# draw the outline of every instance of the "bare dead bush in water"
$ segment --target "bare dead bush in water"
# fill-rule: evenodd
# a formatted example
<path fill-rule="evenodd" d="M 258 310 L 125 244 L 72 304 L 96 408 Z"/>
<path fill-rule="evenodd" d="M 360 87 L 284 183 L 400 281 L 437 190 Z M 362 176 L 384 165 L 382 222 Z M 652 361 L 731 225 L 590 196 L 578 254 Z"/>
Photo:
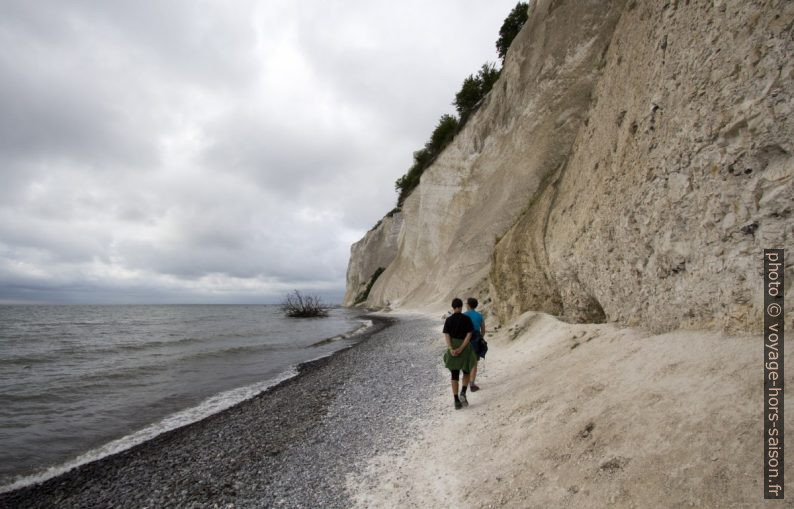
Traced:
<path fill-rule="evenodd" d="M 287 295 L 281 305 L 281 309 L 286 316 L 299 318 L 312 317 L 328 317 L 329 307 L 323 303 L 320 298 L 314 295 L 304 295 L 296 289 L 293 293 Z"/>

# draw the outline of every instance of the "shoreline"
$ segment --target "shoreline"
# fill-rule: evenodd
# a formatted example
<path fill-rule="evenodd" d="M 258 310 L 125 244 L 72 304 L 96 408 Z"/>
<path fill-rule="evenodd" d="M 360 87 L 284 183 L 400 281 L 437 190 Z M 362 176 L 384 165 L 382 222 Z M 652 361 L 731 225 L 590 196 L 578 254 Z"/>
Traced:
<path fill-rule="evenodd" d="M 172 412 L 137 430 L 89 449 L 64 461 L 52 464 L 32 473 L 19 475 L 10 482 L 0 486 L 0 495 L 50 480 L 81 466 L 128 450 L 168 432 L 203 420 L 271 390 L 280 384 L 299 375 L 301 365 L 329 357 L 342 350 L 353 347 L 358 340 L 338 349 L 289 366 L 277 375 L 265 380 L 244 386 L 226 390 L 207 397 L 196 405 Z M 360 336 L 363 341 L 366 333 L 373 329 L 375 322 L 369 314 L 360 314 L 353 319 L 361 323 L 357 326 L 343 333 L 328 337 L 310 345 L 306 350 L 338 341 L 347 340 L 353 341 Z M 231 396 L 232 402 L 227 401 Z"/>
<path fill-rule="evenodd" d="M 172 412 L 137 430 L 94 447 L 62 462 L 52 464 L 32 473 L 19 475 L 10 482 L 0 486 L 0 495 L 50 480 L 81 466 L 125 451 L 168 432 L 197 422 L 224 411 L 270 390 L 281 383 L 300 375 L 300 367 L 304 364 L 329 357 L 337 352 L 356 345 L 357 341 L 333 351 L 291 365 L 274 377 L 251 384 L 222 391 L 206 398 L 196 405 Z M 322 339 L 310 345 L 307 350 L 343 340 L 355 340 L 358 335 L 362 337 L 374 327 L 373 317 L 366 314 L 360 314 L 353 319 L 361 321 L 359 326 L 342 333 Z M 227 400 L 231 395 L 232 403 Z"/>
<path fill-rule="evenodd" d="M 763 433 L 751 403 L 762 398 L 751 366 L 757 337 L 680 329 L 661 334 L 619 324 L 569 324 L 545 313 L 528 312 L 487 337 L 492 347 L 477 377 L 482 390 L 469 395 L 469 406 L 457 412 L 450 403 L 448 375 L 441 362 L 440 320 L 426 314 L 368 315 L 376 323 L 357 343 L 300 366 L 299 374 L 248 400 L 202 420 L 167 432 L 128 450 L 82 466 L 52 480 L 0 495 L 0 508 L 55 507 L 426 507 L 453 505 L 461 507 L 651 506 L 751 506 L 757 499 L 760 473 L 752 467 L 756 451 L 752 437 Z M 461 476 L 461 451 L 479 451 Z M 707 403 L 691 388 L 698 387 L 714 395 Z"/>
<path fill-rule="evenodd" d="M 104 476 L 107 469 L 112 472 L 123 470 L 126 463 L 144 456 L 154 454 L 158 448 L 171 446 L 173 442 L 183 441 L 183 437 L 235 418 L 240 413 L 270 400 L 283 399 L 280 393 L 289 392 L 291 388 L 301 386 L 313 374 L 335 363 L 340 356 L 367 342 L 374 336 L 392 326 L 397 321 L 392 318 L 363 313 L 358 318 L 372 323 L 354 329 L 349 336 L 330 338 L 345 339 L 357 338 L 355 342 L 325 355 L 299 363 L 286 373 L 288 378 L 279 380 L 260 392 L 219 411 L 196 420 L 165 431 L 124 449 L 81 463 L 63 472 L 0 493 L 0 507 L 46 507 L 56 503 L 64 507 L 63 498 L 80 492 L 82 485 Z M 46 475 L 47 469 L 37 474 L 33 474 L 16 481 L 8 486 L 27 478 Z M 69 462 L 51 467 L 68 466 Z M 57 495 L 49 504 L 46 500 Z"/>

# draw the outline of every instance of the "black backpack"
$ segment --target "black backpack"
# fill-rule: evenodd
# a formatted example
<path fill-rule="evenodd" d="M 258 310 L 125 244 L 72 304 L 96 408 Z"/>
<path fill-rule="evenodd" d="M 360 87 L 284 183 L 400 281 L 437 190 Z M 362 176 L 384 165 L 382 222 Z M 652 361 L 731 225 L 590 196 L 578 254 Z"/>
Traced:
<path fill-rule="evenodd" d="M 478 357 L 484 358 L 488 350 L 488 346 L 487 342 L 483 336 L 479 335 L 478 347 L 476 353 Z"/>

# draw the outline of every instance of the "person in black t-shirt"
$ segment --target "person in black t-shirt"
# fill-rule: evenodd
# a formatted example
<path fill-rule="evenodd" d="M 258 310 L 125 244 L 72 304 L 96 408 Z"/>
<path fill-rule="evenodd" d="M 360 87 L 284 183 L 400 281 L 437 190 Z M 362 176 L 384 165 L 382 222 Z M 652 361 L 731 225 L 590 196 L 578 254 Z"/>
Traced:
<path fill-rule="evenodd" d="M 452 302 L 453 313 L 445 321 L 443 332 L 447 348 L 443 358 L 445 366 L 451 373 L 451 386 L 453 394 L 455 408 L 459 409 L 468 405 L 466 393 L 469 382 L 470 372 L 476 364 L 476 356 L 470 344 L 474 327 L 471 319 L 462 313 L 463 304 L 461 299 L 455 298 Z M 458 394 L 460 371 L 463 371 L 463 386 Z"/>

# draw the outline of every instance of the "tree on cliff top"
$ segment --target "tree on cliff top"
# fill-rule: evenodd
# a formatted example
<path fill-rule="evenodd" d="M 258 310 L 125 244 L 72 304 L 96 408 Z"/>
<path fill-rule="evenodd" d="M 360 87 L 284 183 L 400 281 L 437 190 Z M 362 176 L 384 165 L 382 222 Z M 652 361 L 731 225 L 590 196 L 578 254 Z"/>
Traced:
<path fill-rule="evenodd" d="M 422 174 L 426 168 L 430 166 L 435 159 L 447 145 L 451 142 L 458 130 L 458 119 L 452 115 L 443 114 L 425 146 L 413 154 L 414 163 L 406 174 L 399 178 L 395 183 L 395 188 L 398 193 L 398 207 L 401 207 L 404 200 L 419 183 Z"/>
<path fill-rule="evenodd" d="M 452 115 L 443 115 L 425 146 L 413 154 L 414 161 L 408 172 L 395 181 L 395 189 L 398 194 L 397 208 L 402 207 L 403 202 L 418 185 L 422 174 L 463 127 L 470 116 L 479 106 L 482 100 L 490 91 L 500 75 L 500 70 L 492 63 L 485 63 L 477 73 L 469 75 L 464 81 L 459 92 L 455 96 L 454 105 L 459 114 L 459 119 Z M 499 32 L 499 38 L 496 44 L 499 55 L 503 62 L 509 46 L 528 18 L 528 2 L 518 2 L 505 20 Z"/>
<path fill-rule="evenodd" d="M 469 117 L 476 109 L 483 98 L 489 93 L 500 74 L 500 72 L 493 63 L 484 63 L 476 75 L 469 75 L 464 81 L 459 92 L 455 96 L 454 104 L 460 116 L 460 123 L 459 128 L 463 126 Z"/>
<path fill-rule="evenodd" d="M 528 2 L 519 2 L 513 9 L 504 21 L 499 33 L 499 37 L 496 43 L 498 54 L 503 64 L 507 52 L 512 42 L 528 19 Z"/>
<path fill-rule="evenodd" d="M 454 105 L 462 119 L 467 117 L 477 104 L 482 97 L 480 90 L 480 83 L 477 77 L 473 75 L 469 75 L 463 82 L 460 90 L 455 95 Z"/>
<path fill-rule="evenodd" d="M 426 148 L 430 148 L 432 152 L 438 153 L 451 142 L 458 130 L 458 120 L 453 115 L 445 114 L 441 116 L 441 117 L 431 136 Z"/>

